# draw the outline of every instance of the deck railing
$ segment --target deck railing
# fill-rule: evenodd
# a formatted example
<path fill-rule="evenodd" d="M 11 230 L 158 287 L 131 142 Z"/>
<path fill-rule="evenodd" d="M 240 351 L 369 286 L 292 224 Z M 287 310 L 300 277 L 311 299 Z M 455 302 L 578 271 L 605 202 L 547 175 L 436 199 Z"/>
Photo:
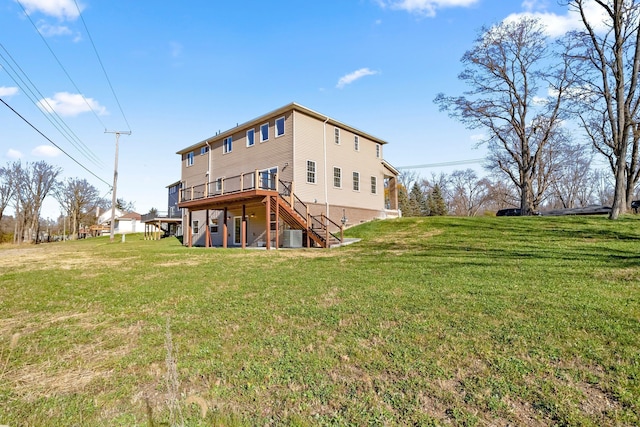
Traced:
<path fill-rule="evenodd" d="M 156 219 L 178 219 L 182 217 L 182 213 L 180 209 L 175 209 L 169 212 L 165 211 L 158 211 L 154 213 L 153 212 L 141 215 L 141 222 L 148 222 L 152 221 Z"/>
<path fill-rule="evenodd" d="M 259 171 L 255 171 L 241 174 L 229 177 L 222 177 L 212 181 L 186 188 L 180 190 L 180 202 L 192 201 L 201 199 L 257 189 L 270 190 L 278 190 L 278 181 L 276 173 L 270 173 L 266 171 Z"/>

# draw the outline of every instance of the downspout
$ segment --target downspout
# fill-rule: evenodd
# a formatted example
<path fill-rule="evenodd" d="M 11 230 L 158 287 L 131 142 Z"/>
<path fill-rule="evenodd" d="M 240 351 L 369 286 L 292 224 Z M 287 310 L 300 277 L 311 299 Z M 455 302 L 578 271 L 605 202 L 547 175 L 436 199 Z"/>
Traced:
<path fill-rule="evenodd" d="M 210 183 L 211 179 L 211 148 L 209 140 L 205 141 L 205 142 L 208 148 L 207 152 L 208 156 L 208 168 L 206 174 Z"/>
<path fill-rule="evenodd" d="M 324 185 L 325 205 L 326 211 L 325 215 L 329 218 L 329 212 L 328 189 L 328 177 L 327 154 L 326 131 L 326 125 L 329 120 L 329 117 L 327 117 L 323 124 L 323 145 L 324 167 Z"/>

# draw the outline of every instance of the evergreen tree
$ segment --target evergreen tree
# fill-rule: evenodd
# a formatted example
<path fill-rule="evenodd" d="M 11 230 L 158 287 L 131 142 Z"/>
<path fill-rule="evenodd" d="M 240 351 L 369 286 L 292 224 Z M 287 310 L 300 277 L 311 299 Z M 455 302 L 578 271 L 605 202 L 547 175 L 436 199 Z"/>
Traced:
<path fill-rule="evenodd" d="M 427 199 L 427 204 L 430 217 L 431 216 L 443 216 L 447 215 L 447 208 L 439 185 L 437 183 L 433 188 L 429 195 Z"/>
<path fill-rule="evenodd" d="M 412 187 L 409 197 L 409 206 L 412 214 L 406 216 L 426 216 L 428 212 L 427 200 L 426 199 L 424 193 L 416 181 Z"/>
<path fill-rule="evenodd" d="M 411 210 L 409 199 L 405 186 L 399 183 L 398 187 L 398 206 L 402 213 L 402 216 L 410 216 Z"/>

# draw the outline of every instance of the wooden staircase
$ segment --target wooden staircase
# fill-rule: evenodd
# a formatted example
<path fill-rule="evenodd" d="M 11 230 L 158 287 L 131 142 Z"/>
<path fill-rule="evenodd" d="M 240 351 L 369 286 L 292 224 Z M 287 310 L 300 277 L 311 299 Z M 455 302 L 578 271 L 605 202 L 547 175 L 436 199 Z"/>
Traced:
<path fill-rule="evenodd" d="M 292 192 L 290 187 L 287 183 L 280 181 L 280 189 L 278 196 L 270 196 L 270 201 L 271 211 L 278 214 L 281 219 L 292 229 L 297 230 L 301 230 L 306 234 L 307 246 L 312 247 L 311 241 L 317 246 L 323 248 L 328 248 L 339 245 L 343 242 L 342 227 L 323 214 L 315 216 L 310 215 L 308 206 L 303 202 Z M 334 229 L 339 229 L 339 233 L 333 233 L 329 230 L 332 225 Z"/>

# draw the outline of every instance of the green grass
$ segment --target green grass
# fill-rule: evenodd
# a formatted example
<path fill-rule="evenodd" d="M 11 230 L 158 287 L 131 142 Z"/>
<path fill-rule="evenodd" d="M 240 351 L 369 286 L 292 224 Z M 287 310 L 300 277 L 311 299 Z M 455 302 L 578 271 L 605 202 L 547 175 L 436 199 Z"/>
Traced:
<path fill-rule="evenodd" d="M 362 237 L 361 243 L 333 250 L 266 251 L 184 248 L 176 240 L 148 241 L 128 235 L 126 243 L 109 243 L 108 238 L 16 248 L 0 246 L 0 425 L 169 425 L 183 422 L 187 425 L 533 425 L 636 426 L 640 421 L 640 220 L 629 216 L 615 222 L 599 217 L 541 218 L 435 218 L 377 221 L 348 230 L 349 237 Z M 176 365 L 178 396 L 169 394 L 166 329 L 168 320 Z"/>

